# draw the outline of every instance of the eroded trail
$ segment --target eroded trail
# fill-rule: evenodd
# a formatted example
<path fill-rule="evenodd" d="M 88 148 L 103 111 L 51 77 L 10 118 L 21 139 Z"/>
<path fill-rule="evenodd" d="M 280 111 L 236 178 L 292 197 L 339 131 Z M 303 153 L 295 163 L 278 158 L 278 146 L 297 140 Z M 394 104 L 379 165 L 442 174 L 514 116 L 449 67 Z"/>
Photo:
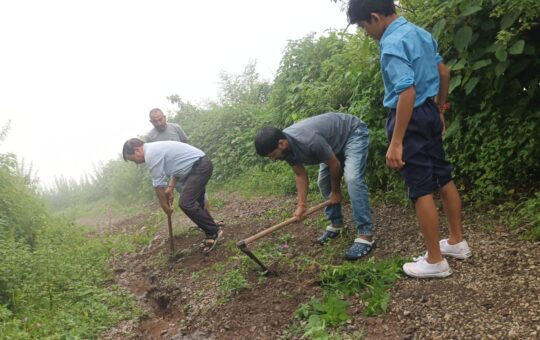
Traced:
<path fill-rule="evenodd" d="M 246 282 L 239 282 L 235 273 L 251 261 L 236 249 L 236 242 L 286 218 L 294 208 L 294 200 L 278 198 L 252 198 L 248 200 L 229 194 L 219 198 L 223 205 L 213 209 L 214 218 L 224 221 L 225 238 L 211 254 L 203 255 L 198 248 L 202 235 L 182 213 L 175 212 L 174 219 L 176 259 L 170 261 L 166 225 L 162 227 L 150 244 L 136 253 L 127 254 L 114 264 L 117 282 L 126 287 L 135 295 L 147 312 L 147 317 L 138 323 L 124 323 L 106 333 L 104 339 L 260 339 L 299 338 L 291 327 L 295 310 L 321 292 L 317 282 L 320 263 L 342 263 L 342 255 L 354 237 L 354 231 L 350 227 L 332 252 L 312 243 L 326 224 L 321 212 L 303 223 L 289 226 L 249 246 L 254 250 L 261 249 L 261 255 L 279 275 L 264 277 L 258 275 L 255 264 L 250 264 Z M 470 339 L 498 338 L 533 339 L 539 337 L 540 327 L 540 244 L 515 240 L 514 236 L 504 231 L 487 231 L 481 217 L 470 214 L 465 218 L 466 235 L 475 256 L 468 261 L 448 260 L 455 273 L 450 278 L 439 280 L 417 280 L 404 277 L 392 289 L 389 313 L 376 317 L 366 317 L 362 315 L 363 305 L 358 295 L 352 297 L 349 309 L 352 319 L 339 330 L 356 338 L 360 333 L 367 339 L 465 338 Z M 422 243 L 411 208 L 380 205 L 373 208 L 377 246 L 373 255 L 378 260 L 394 255 L 408 257 L 422 254 Z M 117 223 L 124 231 L 145 227 L 145 215 Z M 346 205 L 346 215 L 350 221 L 350 211 Z"/>

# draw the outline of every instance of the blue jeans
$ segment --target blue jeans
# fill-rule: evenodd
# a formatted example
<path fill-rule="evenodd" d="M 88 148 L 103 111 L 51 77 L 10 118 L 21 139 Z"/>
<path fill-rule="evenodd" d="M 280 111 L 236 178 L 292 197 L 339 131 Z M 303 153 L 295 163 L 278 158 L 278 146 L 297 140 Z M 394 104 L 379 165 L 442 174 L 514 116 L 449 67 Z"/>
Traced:
<path fill-rule="evenodd" d="M 368 129 L 363 122 L 351 135 L 345 145 L 343 151 L 344 165 L 343 174 L 348 190 L 355 222 L 357 227 L 358 235 L 372 235 L 373 224 L 372 226 L 368 189 L 364 179 L 366 165 L 368 152 Z M 331 191 L 331 178 L 329 169 L 326 164 L 321 163 L 319 171 L 318 184 L 321 193 L 325 199 L 328 199 Z M 343 224 L 343 217 L 341 204 L 325 207 L 325 215 L 333 226 L 339 226 Z"/>

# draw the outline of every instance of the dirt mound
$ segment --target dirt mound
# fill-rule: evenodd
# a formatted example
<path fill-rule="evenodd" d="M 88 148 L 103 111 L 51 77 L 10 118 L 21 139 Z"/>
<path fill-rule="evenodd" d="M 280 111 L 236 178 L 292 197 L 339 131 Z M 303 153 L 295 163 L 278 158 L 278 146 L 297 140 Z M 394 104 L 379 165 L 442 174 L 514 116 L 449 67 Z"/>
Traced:
<path fill-rule="evenodd" d="M 319 273 L 318 262 L 339 264 L 347 247 L 354 237 L 354 231 L 349 227 L 340 248 L 329 258 L 329 253 L 312 242 L 321 232 L 325 223 L 321 213 L 302 224 L 291 225 L 249 246 L 254 252 L 267 246 L 265 254 L 279 254 L 265 259 L 265 263 L 278 272 L 277 276 L 260 277 L 253 263 L 245 276 L 245 282 L 232 280 L 237 276 L 229 276 L 242 268 L 239 264 L 250 260 L 236 249 L 235 242 L 287 218 L 294 208 L 294 200 L 279 198 L 252 198 L 248 201 L 230 194 L 222 198 L 225 203 L 213 212 L 214 217 L 225 222 L 225 238 L 211 254 L 203 255 L 198 247 L 203 233 L 191 227 L 192 223 L 177 212 L 174 218 L 176 258 L 170 261 L 166 225 L 162 227 L 150 245 L 133 254 L 127 254 L 115 266 L 118 282 L 132 291 L 149 313 L 138 325 L 123 323 L 103 337 L 114 339 L 259 339 L 300 338 L 292 323 L 295 309 L 322 292 L 316 281 Z M 352 297 L 350 311 L 353 319 L 339 329 L 341 334 L 364 334 L 366 339 L 475 338 L 537 338 L 540 331 L 540 271 L 540 244 L 518 241 L 503 231 L 486 231 L 484 223 L 476 223 L 472 215 L 466 217 L 466 234 L 474 254 L 472 259 L 465 261 L 449 260 L 455 274 L 444 280 L 418 280 L 404 277 L 394 286 L 388 314 L 376 317 L 364 317 L 362 300 Z M 377 246 L 373 256 L 379 260 L 394 255 L 409 257 L 424 252 L 412 209 L 399 206 L 380 205 L 373 208 Z M 127 221 L 141 228 L 141 218 Z M 346 218 L 350 218 L 350 210 L 345 208 Z"/>

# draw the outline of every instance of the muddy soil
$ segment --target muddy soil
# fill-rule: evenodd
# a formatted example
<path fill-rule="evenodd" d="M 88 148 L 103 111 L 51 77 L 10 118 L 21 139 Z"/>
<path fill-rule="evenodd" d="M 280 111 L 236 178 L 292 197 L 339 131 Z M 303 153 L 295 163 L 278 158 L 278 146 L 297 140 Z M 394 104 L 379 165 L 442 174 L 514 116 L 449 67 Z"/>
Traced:
<path fill-rule="evenodd" d="M 321 290 L 317 284 L 318 266 L 294 266 L 303 257 L 317 258 L 323 255 L 323 248 L 312 243 L 323 230 L 324 219 L 321 213 L 299 224 L 289 226 L 248 246 L 254 250 L 268 242 L 277 242 L 285 234 L 289 235 L 289 246 L 282 260 L 268 264 L 278 275 L 263 277 L 258 274 L 256 264 L 251 266 L 247 276 L 249 287 L 232 295 L 225 295 L 219 288 L 224 279 L 224 273 L 231 270 L 244 257 L 235 246 L 236 242 L 285 219 L 294 209 L 294 198 L 252 198 L 248 200 L 232 194 L 215 198 L 224 203 L 212 210 L 215 219 L 224 221 L 225 237 L 210 255 L 203 255 L 198 247 L 203 236 L 182 213 L 175 212 L 174 219 L 176 257 L 170 258 L 166 222 L 149 245 L 132 254 L 125 254 L 121 260 L 113 263 L 117 282 L 130 290 L 148 313 L 140 322 L 124 322 L 103 335 L 104 339 L 264 339 L 300 338 L 292 329 L 294 312 L 300 304 L 309 302 L 312 296 L 321 294 Z M 391 290 L 391 301 L 388 313 L 377 317 L 367 317 L 362 315 L 363 303 L 357 298 L 350 298 L 352 319 L 338 330 L 342 334 L 350 334 L 350 338 L 381 339 L 539 339 L 540 330 L 540 244 L 519 240 L 502 226 L 493 225 L 471 211 L 465 214 L 465 234 L 474 254 L 471 259 L 463 261 L 448 259 L 455 273 L 447 279 L 423 280 L 402 277 Z M 396 205 L 378 205 L 372 208 L 377 246 L 372 256 L 380 260 L 394 255 L 409 257 L 423 254 L 423 246 L 412 208 Z M 145 227 L 145 215 L 140 215 L 114 224 L 116 229 L 127 231 Z M 349 242 L 344 242 L 333 263 L 340 264 Z M 349 228 L 344 236 L 351 242 L 354 237 L 354 228 Z M 351 220 L 349 207 L 345 205 L 346 219 Z"/>

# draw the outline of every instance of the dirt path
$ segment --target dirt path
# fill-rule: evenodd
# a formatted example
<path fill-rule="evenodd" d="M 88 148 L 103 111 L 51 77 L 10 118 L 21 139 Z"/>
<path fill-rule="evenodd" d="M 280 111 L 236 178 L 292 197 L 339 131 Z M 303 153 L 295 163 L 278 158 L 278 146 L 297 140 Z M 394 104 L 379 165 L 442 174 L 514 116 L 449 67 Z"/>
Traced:
<path fill-rule="evenodd" d="M 247 275 L 249 287 L 233 295 L 224 295 L 223 288 L 227 280 L 226 274 L 236 269 L 245 257 L 235 248 L 235 242 L 284 219 L 294 208 L 294 201 L 275 198 L 253 198 L 248 201 L 233 195 L 221 198 L 226 204 L 213 211 L 214 217 L 225 222 L 225 240 L 209 255 L 202 255 L 197 246 L 203 235 L 197 230 L 188 228 L 192 223 L 176 212 L 174 221 L 176 249 L 182 250 L 174 261 L 168 260 L 167 232 L 165 224 L 150 245 L 133 254 L 127 254 L 115 267 L 118 282 L 129 289 L 147 310 L 148 316 L 138 324 L 124 323 L 104 335 L 105 339 L 260 339 L 299 338 L 292 328 L 294 310 L 322 291 L 316 282 L 319 269 L 317 265 L 300 265 L 306 258 L 318 260 L 328 255 L 322 247 L 314 246 L 311 241 L 318 236 L 325 224 L 321 214 L 304 222 L 304 226 L 293 225 L 250 246 L 254 250 L 272 242 L 279 244 L 286 237 L 286 254 L 270 264 L 280 275 L 260 277 L 252 266 Z M 338 331 L 356 339 L 361 334 L 368 339 L 538 339 L 540 331 L 540 243 L 521 242 L 498 226 L 486 232 L 486 224 L 470 212 L 465 218 L 466 235 L 475 256 L 467 261 L 449 260 L 454 272 L 451 277 L 440 280 L 420 280 L 403 277 L 392 289 L 389 313 L 376 317 L 362 316 L 363 305 L 359 299 L 351 299 L 350 315 L 354 318 Z M 373 210 L 378 246 L 372 255 L 379 260 L 394 255 L 408 257 L 422 254 L 422 244 L 412 209 L 399 206 L 378 205 Z M 342 263 L 341 256 L 354 236 L 350 228 L 332 261 L 336 264 Z M 122 229 L 144 227 L 144 215 L 120 223 Z M 350 220 L 350 212 L 346 207 L 346 215 Z"/>

